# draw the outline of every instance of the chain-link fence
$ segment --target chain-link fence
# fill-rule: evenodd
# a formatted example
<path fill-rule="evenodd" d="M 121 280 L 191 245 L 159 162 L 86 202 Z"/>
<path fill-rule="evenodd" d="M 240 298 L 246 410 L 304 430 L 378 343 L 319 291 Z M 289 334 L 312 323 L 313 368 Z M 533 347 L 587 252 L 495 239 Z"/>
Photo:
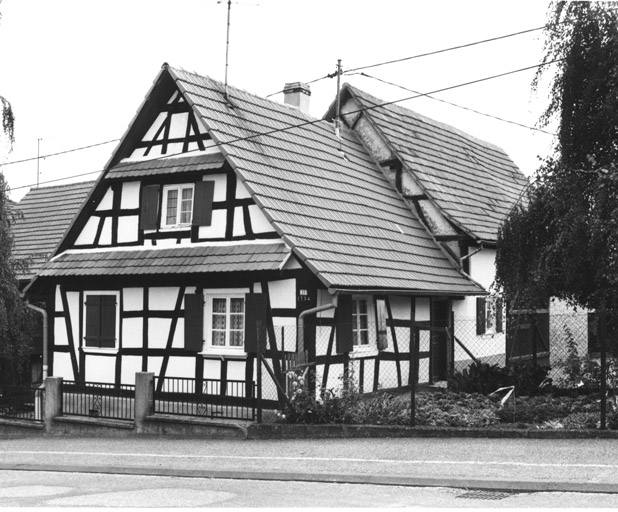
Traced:
<path fill-rule="evenodd" d="M 589 397 L 588 402 L 580 407 L 588 415 L 585 424 L 605 428 L 609 415 L 613 414 L 618 375 L 611 328 L 606 330 L 607 353 L 603 354 L 600 341 L 604 336 L 596 313 L 576 312 L 550 315 L 548 310 L 523 310 L 510 315 L 500 325 L 479 329 L 478 318 L 453 318 L 439 326 L 428 321 L 390 320 L 381 328 L 368 322 L 345 325 L 324 322 L 306 326 L 301 337 L 304 350 L 299 350 L 297 328 L 294 324 L 272 328 L 264 336 L 262 373 L 261 396 L 270 405 L 277 404 L 283 407 L 298 390 L 299 377 L 309 393 L 318 400 L 325 396 L 340 396 L 351 391 L 369 398 L 384 391 L 396 397 L 407 397 L 410 410 L 409 424 L 415 424 L 415 398 L 420 393 L 443 389 L 488 395 L 501 389 L 498 399 L 501 407 L 516 406 L 524 410 L 523 402 L 538 405 L 541 395 L 546 402 L 555 397 Z M 568 405 L 575 415 L 579 403 Z"/>

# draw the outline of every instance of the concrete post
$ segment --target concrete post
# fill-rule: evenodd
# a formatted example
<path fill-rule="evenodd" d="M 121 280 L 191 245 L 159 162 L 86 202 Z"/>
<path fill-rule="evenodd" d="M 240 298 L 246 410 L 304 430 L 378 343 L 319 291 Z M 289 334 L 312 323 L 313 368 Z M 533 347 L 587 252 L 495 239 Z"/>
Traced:
<path fill-rule="evenodd" d="M 154 373 L 150 372 L 136 372 L 135 397 L 135 426 L 138 433 L 142 432 L 144 427 L 145 418 L 150 415 L 154 414 Z"/>
<path fill-rule="evenodd" d="M 57 417 L 62 415 L 62 387 L 63 377 L 48 377 L 45 381 L 44 419 L 45 431 L 49 433 L 52 430 L 53 420 Z"/>

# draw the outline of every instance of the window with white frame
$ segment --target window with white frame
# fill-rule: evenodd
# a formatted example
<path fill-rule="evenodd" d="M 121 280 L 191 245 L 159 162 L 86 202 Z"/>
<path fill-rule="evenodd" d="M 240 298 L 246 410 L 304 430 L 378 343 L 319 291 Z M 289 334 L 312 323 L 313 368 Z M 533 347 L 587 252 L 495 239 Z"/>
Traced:
<path fill-rule="evenodd" d="M 477 334 L 487 334 L 487 335 L 499 333 L 503 331 L 503 307 L 502 302 L 499 298 L 493 297 L 488 297 L 486 298 L 477 298 Z"/>
<path fill-rule="evenodd" d="M 245 301 L 244 294 L 234 294 L 232 295 L 218 294 L 208 296 L 206 302 L 206 350 L 217 351 L 244 351 L 245 308 Z"/>
<path fill-rule="evenodd" d="M 191 225 L 193 208 L 194 188 L 194 184 L 184 184 L 180 185 L 168 185 L 163 188 L 162 218 L 161 221 L 162 227 L 171 227 L 186 226 Z"/>
<path fill-rule="evenodd" d="M 360 347 L 369 345 L 369 317 L 368 298 L 354 298 L 352 302 L 353 339 L 354 347 Z"/>

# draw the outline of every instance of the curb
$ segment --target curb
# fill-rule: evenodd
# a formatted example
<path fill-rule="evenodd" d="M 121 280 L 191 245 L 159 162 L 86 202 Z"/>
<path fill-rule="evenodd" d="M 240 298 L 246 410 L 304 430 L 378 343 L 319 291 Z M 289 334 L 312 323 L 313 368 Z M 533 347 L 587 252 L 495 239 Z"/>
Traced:
<path fill-rule="evenodd" d="M 439 487 L 500 492 L 566 492 L 589 493 L 618 494 L 618 487 L 613 483 L 542 482 L 537 481 L 491 480 L 464 478 L 433 478 L 369 475 L 313 473 L 226 471 L 133 467 L 110 467 L 55 465 L 17 464 L 0 464 L 0 471 L 26 471 L 80 473 L 193 478 L 269 481 L 327 483 L 416 487 Z"/>
<path fill-rule="evenodd" d="M 529 439 L 618 439 L 618 431 L 590 429 L 586 430 L 518 429 L 496 429 L 474 428 L 444 427 L 416 427 L 361 425 L 339 425 L 327 424 L 323 425 L 301 424 L 252 424 L 247 427 L 247 440 L 305 439 L 350 438 L 449 438 L 457 437 L 464 438 L 500 438 Z"/>

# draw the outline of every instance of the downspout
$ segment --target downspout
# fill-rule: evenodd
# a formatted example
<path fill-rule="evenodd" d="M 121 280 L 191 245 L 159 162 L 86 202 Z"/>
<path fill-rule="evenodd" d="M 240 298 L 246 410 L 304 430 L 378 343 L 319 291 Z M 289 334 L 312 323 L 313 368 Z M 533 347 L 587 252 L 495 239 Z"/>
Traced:
<path fill-rule="evenodd" d="M 323 311 L 336 308 L 337 306 L 337 295 L 333 295 L 330 304 L 328 304 L 312 308 L 301 312 L 298 318 L 298 330 L 297 335 L 298 345 L 297 349 L 298 353 L 302 353 L 305 349 L 304 340 L 304 326 L 305 328 L 304 319 L 306 316 L 316 314 Z"/>
<path fill-rule="evenodd" d="M 28 300 L 26 300 L 27 307 L 39 313 L 43 316 L 43 356 L 42 373 L 43 385 L 44 385 L 48 375 L 48 316 L 46 310 L 42 308 L 30 304 Z"/>

